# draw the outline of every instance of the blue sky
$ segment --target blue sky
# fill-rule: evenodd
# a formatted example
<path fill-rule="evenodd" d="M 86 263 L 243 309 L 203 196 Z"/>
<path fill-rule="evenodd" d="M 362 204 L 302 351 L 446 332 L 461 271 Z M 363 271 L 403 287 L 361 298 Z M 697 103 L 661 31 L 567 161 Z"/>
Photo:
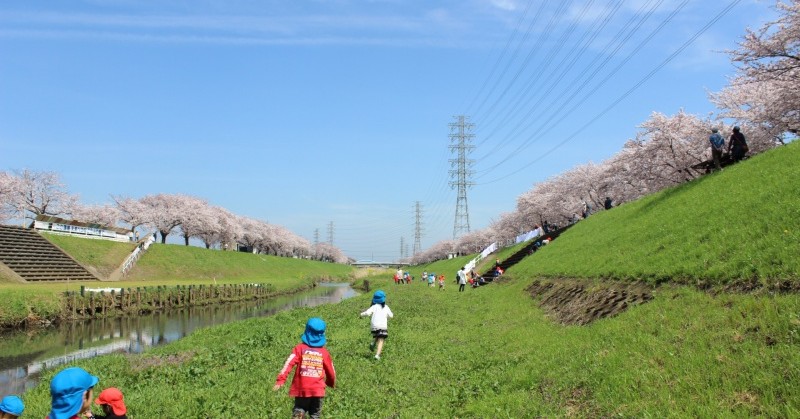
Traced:
<path fill-rule="evenodd" d="M 733 48 L 747 27 L 756 28 L 774 18 L 773 1 L 585 0 L 566 1 L 478 0 L 439 1 L 363 0 L 270 1 L 242 0 L 146 1 L 130 0 L 38 1 L 7 0 L 0 3 L 0 169 L 55 170 L 84 203 L 108 203 L 110 194 L 138 197 L 159 192 L 191 194 L 240 214 L 279 224 L 312 241 L 318 228 L 320 240 L 328 240 L 328 223 L 334 223 L 334 244 L 356 259 L 394 260 L 399 258 L 401 236 L 411 250 L 414 238 L 414 203 L 422 202 L 423 248 L 452 237 L 457 193 L 448 186 L 449 127 L 454 115 L 465 114 L 475 123 L 474 186 L 468 192 L 470 226 L 478 230 L 515 206 L 515 198 L 538 182 L 583 162 L 603 160 L 617 152 L 654 110 L 671 115 L 681 109 L 702 116 L 714 111 L 706 92 L 720 90 L 735 70 L 723 50 Z"/>

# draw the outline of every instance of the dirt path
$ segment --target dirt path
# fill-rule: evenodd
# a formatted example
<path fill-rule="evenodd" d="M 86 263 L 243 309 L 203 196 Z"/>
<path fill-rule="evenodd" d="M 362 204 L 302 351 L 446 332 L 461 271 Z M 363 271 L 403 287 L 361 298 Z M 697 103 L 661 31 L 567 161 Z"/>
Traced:
<path fill-rule="evenodd" d="M 644 285 L 630 283 L 586 284 L 570 280 L 549 281 L 545 282 L 536 280 L 526 289 L 533 298 L 540 299 L 540 306 L 555 320 L 563 324 L 584 325 L 599 319 L 616 315 L 624 311 L 630 306 L 645 303 L 653 298 L 652 289 Z"/>

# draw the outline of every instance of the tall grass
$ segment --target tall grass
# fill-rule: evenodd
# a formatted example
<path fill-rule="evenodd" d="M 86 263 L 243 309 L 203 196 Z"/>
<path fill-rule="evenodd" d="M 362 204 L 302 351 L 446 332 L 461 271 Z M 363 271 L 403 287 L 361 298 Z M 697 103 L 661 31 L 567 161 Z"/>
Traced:
<path fill-rule="evenodd" d="M 527 276 L 598 278 L 713 284 L 722 284 L 734 281 L 755 281 L 772 286 L 787 281 L 796 284 L 800 278 L 800 179 L 800 143 L 795 142 L 762 154 L 722 171 L 592 216 L 580 222 L 552 243 L 512 269 L 516 274 Z"/>

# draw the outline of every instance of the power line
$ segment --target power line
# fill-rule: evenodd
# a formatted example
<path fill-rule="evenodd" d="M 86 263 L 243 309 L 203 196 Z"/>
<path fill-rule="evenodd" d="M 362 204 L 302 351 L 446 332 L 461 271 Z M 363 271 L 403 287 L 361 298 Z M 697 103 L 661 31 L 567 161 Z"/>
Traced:
<path fill-rule="evenodd" d="M 742 1 L 740 0 L 735 0 L 730 3 L 711 20 L 683 44 L 640 80 L 601 111 L 571 134 L 544 153 L 537 156 L 537 158 L 516 170 L 508 174 L 483 184 L 493 183 L 507 178 L 529 167 L 539 161 L 579 135 L 588 127 L 610 111 L 647 81 L 688 47 L 700 36 L 716 23 Z"/>

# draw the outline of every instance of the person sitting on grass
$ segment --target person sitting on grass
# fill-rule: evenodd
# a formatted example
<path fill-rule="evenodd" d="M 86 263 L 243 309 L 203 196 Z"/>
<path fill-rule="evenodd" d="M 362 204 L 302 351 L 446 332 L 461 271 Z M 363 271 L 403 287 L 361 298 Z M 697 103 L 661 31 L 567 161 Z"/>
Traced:
<path fill-rule="evenodd" d="M 93 388 L 99 381 L 98 377 L 91 375 L 83 369 L 78 367 L 71 367 L 63 370 L 56 374 L 52 379 L 50 383 L 51 403 L 51 409 L 46 419 L 79 419 L 81 415 L 90 410 L 92 398 Z"/>
<path fill-rule="evenodd" d="M 96 404 L 100 405 L 104 415 L 93 415 L 90 411 L 85 414 L 86 417 L 90 419 L 127 419 L 127 409 L 124 402 L 123 394 L 118 388 L 111 387 L 102 391 L 95 400 Z"/>
<path fill-rule="evenodd" d="M 326 323 L 320 318 L 310 318 L 307 322 L 304 332 L 301 336 L 301 342 L 295 346 L 278 375 L 273 390 L 277 391 L 282 387 L 293 368 L 297 365 L 297 369 L 294 374 L 288 396 L 294 397 L 293 417 L 309 417 L 313 419 L 321 418 L 322 403 L 325 396 L 326 386 L 334 388 L 336 379 L 335 371 L 331 356 L 325 347 L 326 341 L 325 333 L 326 329 Z"/>
<path fill-rule="evenodd" d="M 385 340 L 388 336 L 388 319 L 393 318 L 393 314 L 391 310 L 385 303 L 386 298 L 385 294 L 381 289 L 374 293 L 372 300 L 372 305 L 365 311 L 360 313 L 360 317 L 367 316 L 371 316 L 371 332 L 374 339 L 369 348 L 373 350 L 377 347 L 375 359 L 379 360 L 381 355 Z"/>
<path fill-rule="evenodd" d="M 24 403 L 18 396 L 10 395 L 3 398 L 0 402 L 0 419 L 15 419 L 22 415 L 24 408 Z"/>

